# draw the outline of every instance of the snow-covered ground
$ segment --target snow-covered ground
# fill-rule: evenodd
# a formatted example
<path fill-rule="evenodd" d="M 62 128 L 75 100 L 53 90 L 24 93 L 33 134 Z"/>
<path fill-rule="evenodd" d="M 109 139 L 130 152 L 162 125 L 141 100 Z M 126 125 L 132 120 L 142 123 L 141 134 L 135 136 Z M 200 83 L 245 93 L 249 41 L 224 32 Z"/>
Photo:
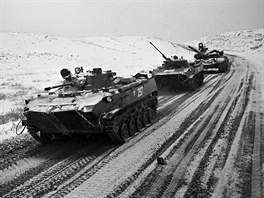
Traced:
<path fill-rule="evenodd" d="M 148 71 L 156 67 L 162 63 L 163 59 L 161 55 L 148 43 L 151 42 L 157 46 L 167 57 L 174 55 L 182 56 L 187 59 L 192 59 L 194 53 L 170 42 L 156 38 L 152 38 L 141 36 L 100 37 L 83 38 L 73 39 L 47 35 L 24 33 L 1 33 L 0 36 L 0 143 L 5 139 L 9 137 L 15 136 L 15 127 L 23 109 L 23 100 L 32 96 L 32 94 L 42 91 L 45 87 L 61 83 L 62 80 L 59 73 L 62 68 L 69 68 L 72 72 L 76 66 L 82 66 L 86 71 L 96 67 L 100 67 L 104 70 L 112 70 L 116 72 L 118 76 L 129 76 L 135 74 L 140 71 Z M 250 58 L 263 67 L 264 55 L 263 47 L 264 39 L 264 29 L 257 30 L 244 30 L 215 35 L 189 42 L 188 44 L 195 46 L 201 41 L 211 49 L 219 49 L 234 54 L 241 54 Z"/>

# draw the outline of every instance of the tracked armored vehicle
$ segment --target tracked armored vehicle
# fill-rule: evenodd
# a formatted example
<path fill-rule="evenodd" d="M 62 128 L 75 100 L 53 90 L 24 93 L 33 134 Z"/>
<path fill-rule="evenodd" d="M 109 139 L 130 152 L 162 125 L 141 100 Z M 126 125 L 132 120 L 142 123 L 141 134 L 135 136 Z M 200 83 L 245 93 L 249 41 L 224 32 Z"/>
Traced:
<path fill-rule="evenodd" d="M 80 73 L 72 76 L 68 69 L 61 70 L 61 74 L 64 79 L 63 84 L 45 88 L 48 93 L 39 94 L 36 98 L 24 101 L 26 102 L 24 113 L 25 117 L 21 124 L 28 127 L 27 128 L 32 137 L 41 142 L 48 142 L 61 135 L 78 134 L 87 134 L 106 133 L 114 142 L 123 143 L 133 136 L 149 123 L 153 121 L 156 112 L 157 104 L 157 87 L 154 78 L 150 78 L 146 75 L 142 74 L 138 74 L 131 78 L 112 77 L 116 74 L 111 71 L 102 72 L 101 68 L 95 68 L 92 72 Z"/>
<path fill-rule="evenodd" d="M 202 43 L 198 43 L 200 44 L 198 46 L 199 50 L 191 46 L 187 46 L 193 51 L 197 53 L 194 56 L 195 60 L 195 64 L 202 64 L 204 69 L 210 69 L 214 68 L 218 69 L 219 72 L 227 72 L 229 69 L 229 60 L 226 56 L 222 55 L 225 53 L 222 51 L 214 50 L 208 51 L 208 48 L 204 47 Z"/>
<path fill-rule="evenodd" d="M 192 90 L 195 90 L 203 84 L 204 77 L 203 72 L 203 68 L 202 64 L 189 64 L 188 61 L 182 58 L 180 59 L 176 56 L 171 57 L 173 58 L 168 58 L 154 45 L 150 41 L 150 43 L 162 56 L 165 59 L 162 65 L 150 72 L 155 76 L 155 78 L 159 90 L 170 89 L 176 90 L 179 89 L 187 87 Z"/>

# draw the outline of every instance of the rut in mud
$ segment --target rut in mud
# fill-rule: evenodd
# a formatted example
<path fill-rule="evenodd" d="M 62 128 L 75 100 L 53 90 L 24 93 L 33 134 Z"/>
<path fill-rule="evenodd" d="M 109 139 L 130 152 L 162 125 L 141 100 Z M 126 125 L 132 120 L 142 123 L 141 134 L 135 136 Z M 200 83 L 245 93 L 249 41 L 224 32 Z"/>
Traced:
<path fill-rule="evenodd" d="M 207 75 L 203 86 L 194 92 L 184 92 L 176 94 L 164 94 L 159 96 L 158 114 L 154 124 L 147 126 L 143 131 L 123 145 L 113 145 L 104 135 L 94 138 L 57 141 L 46 145 L 41 145 L 26 135 L 6 142 L 0 146 L 1 155 L 0 168 L 0 197 L 24 197 L 28 196 L 63 197 L 171 197 L 231 197 L 235 196 L 240 197 L 261 196 L 262 183 L 261 172 L 261 159 L 260 152 L 261 148 L 260 133 L 263 129 L 263 115 L 260 110 L 259 101 L 261 90 L 258 80 L 260 78 L 255 70 L 245 58 L 230 56 L 233 61 L 232 68 L 228 73 Z M 165 159 L 166 165 L 157 164 L 156 159 L 160 156 Z"/>

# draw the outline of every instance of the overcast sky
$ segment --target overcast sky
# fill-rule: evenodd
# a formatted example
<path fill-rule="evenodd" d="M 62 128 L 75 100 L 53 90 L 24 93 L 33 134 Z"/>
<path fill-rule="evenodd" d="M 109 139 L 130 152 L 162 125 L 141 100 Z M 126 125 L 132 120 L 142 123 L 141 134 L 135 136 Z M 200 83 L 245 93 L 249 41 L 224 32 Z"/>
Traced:
<path fill-rule="evenodd" d="M 48 0 L 30 0 L 26 1 L 18 0 L 1 0 L 0 8 L 1 32 L 26 32 L 48 34 L 69 37 L 88 37 L 101 36 L 138 35 L 157 37 L 176 42 L 184 42 L 209 35 L 236 30 L 245 29 L 264 29 L 264 0 L 192 0 L 150 1 L 143 0 L 131 1 L 102 1 L 58 0 L 54 1 Z"/>

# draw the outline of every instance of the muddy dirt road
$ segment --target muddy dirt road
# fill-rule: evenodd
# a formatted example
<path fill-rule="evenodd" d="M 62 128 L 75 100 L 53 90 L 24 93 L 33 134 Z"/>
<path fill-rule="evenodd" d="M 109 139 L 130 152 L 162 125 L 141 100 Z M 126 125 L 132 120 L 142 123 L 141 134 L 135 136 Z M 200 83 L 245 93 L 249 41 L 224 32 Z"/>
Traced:
<path fill-rule="evenodd" d="M 123 145 L 112 145 L 107 138 L 103 136 L 87 138 L 78 138 L 54 142 L 47 145 L 41 145 L 28 136 L 24 135 L 6 142 L 0 145 L 0 197 L 131 197 L 264 197 L 262 178 L 263 140 L 264 123 L 263 106 L 263 76 L 256 64 L 242 57 L 230 56 L 232 63 L 231 69 L 228 73 L 207 75 L 203 86 L 198 91 L 163 95 L 159 96 L 158 116 L 154 123 L 146 127 L 143 131 Z"/>

